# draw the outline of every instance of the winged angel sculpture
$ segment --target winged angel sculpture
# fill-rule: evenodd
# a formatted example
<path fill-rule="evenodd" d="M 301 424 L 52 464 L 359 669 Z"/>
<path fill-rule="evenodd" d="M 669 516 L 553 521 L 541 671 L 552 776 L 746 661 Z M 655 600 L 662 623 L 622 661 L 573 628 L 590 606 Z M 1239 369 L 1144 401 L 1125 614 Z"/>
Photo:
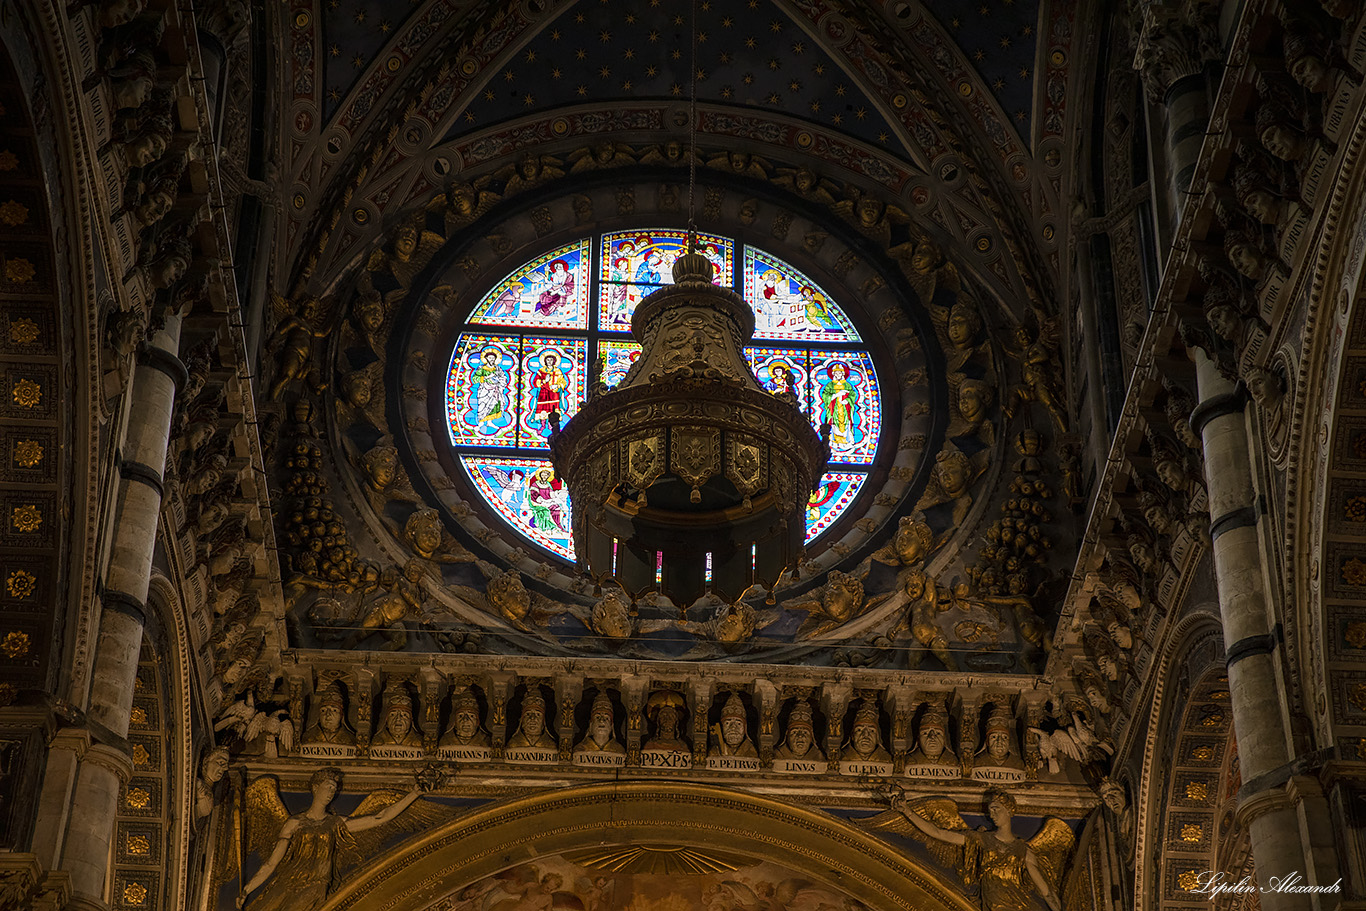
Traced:
<path fill-rule="evenodd" d="M 897 789 L 886 795 L 891 808 L 863 822 L 870 827 L 910 837 L 925 845 L 936 860 L 955 871 L 970 888 L 976 888 L 983 911 L 1035 911 L 1041 902 L 1052 911 L 1061 911 L 1061 883 L 1064 866 L 1075 841 L 1071 828 L 1061 820 L 1050 816 L 1037 834 L 1027 840 L 1015 836 L 1011 828 L 1016 803 L 1010 795 L 997 791 L 987 792 L 987 814 L 996 828 L 970 829 L 951 798 L 923 798 L 909 800 Z"/>
<path fill-rule="evenodd" d="M 417 803 L 421 790 L 416 786 L 405 794 L 393 789 L 379 789 L 370 793 L 348 817 L 337 814 L 328 809 L 339 790 L 342 775 L 335 769 L 321 769 L 310 778 L 311 804 L 305 811 L 291 815 L 281 800 L 276 779 L 270 776 L 259 777 L 246 788 L 244 801 L 247 818 L 245 852 L 262 858 L 262 865 L 244 885 L 237 899 L 237 907 L 255 911 L 277 911 L 319 907 L 348 871 L 378 852 L 381 845 L 398 834 L 428 829 L 452 817 L 452 809 L 427 802 Z M 229 860 L 229 869 L 218 874 L 222 882 L 240 871 L 240 864 Z"/>

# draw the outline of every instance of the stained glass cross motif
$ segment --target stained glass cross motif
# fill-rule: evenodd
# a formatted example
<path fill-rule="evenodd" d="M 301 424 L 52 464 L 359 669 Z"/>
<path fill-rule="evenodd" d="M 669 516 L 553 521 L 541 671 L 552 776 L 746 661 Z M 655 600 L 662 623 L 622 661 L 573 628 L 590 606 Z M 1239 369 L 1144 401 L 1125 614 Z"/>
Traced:
<path fill-rule="evenodd" d="M 671 265 L 687 248 L 687 231 L 670 228 L 642 228 L 578 240 L 543 253 L 512 272 L 479 300 L 453 346 L 445 399 L 449 437 L 472 489 L 518 534 L 563 559 L 573 561 L 568 495 L 545 456 L 554 416 L 566 423 L 584 402 L 589 378 L 596 374 L 609 389 L 619 385 L 640 354 L 640 346 L 626 335 L 635 306 L 651 292 L 672 283 Z M 743 295 L 756 314 L 755 344 L 744 352 L 762 387 L 776 394 L 791 392 L 816 429 L 829 423 L 832 457 L 829 469 L 807 505 L 807 542 L 833 529 L 860 496 L 882 436 L 882 401 L 875 364 L 849 317 L 817 283 L 776 256 L 725 237 L 699 233 L 699 249 L 714 262 L 714 281 Z"/>

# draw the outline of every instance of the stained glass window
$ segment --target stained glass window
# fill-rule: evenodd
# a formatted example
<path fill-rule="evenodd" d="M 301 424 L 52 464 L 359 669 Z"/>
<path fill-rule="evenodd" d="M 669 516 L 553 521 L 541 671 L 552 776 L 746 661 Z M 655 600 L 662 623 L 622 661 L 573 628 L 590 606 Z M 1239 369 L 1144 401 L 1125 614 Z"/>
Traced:
<path fill-rule="evenodd" d="M 672 263 L 687 248 L 686 230 L 645 228 L 584 239 L 546 252 L 509 274 L 478 302 L 453 347 L 447 380 L 446 413 L 449 435 L 471 486 L 506 523 L 529 541 L 566 560 L 574 560 L 568 494 L 546 456 L 553 413 L 566 423 L 582 404 L 590 377 L 596 373 L 609 388 L 619 385 L 641 352 L 628 335 L 633 310 L 646 295 L 672 282 Z M 699 234 L 700 250 L 714 262 L 714 282 L 739 292 L 756 313 L 755 344 L 744 352 L 761 385 L 775 393 L 791 392 L 816 429 L 829 423 L 832 459 L 807 508 L 807 542 L 834 527 L 859 496 L 879 447 L 882 426 L 881 393 L 873 360 L 851 320 L 819 284 L 774 255 L 717 235 Z"/>

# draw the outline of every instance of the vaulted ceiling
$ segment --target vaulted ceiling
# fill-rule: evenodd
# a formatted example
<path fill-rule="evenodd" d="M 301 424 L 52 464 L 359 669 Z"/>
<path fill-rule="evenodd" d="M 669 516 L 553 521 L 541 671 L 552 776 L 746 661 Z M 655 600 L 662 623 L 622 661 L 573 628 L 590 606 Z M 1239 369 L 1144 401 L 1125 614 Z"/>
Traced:
<path fill-rule="evenodd" d="M 1066 236 L 1068 137 L 1087 84 L 1082 24 L 1071 0 L 892 0 L 888 2 L 682 0 L 478 3 L 436 0 L 413 4 L 362 0 L 290 0 L 279 33 L 281 127 L 276 155 L 287 187 L 286 257 L 276 263 L 278 285 L 323 288 L 363 257 L 401 213 L 434 196 L 457 172 L 465 179 L 527 149 L 561 154 L 606 139 L 646 144 L 687 137 L 691 60 L 696 59 L 697 143 L 798 159 L 840 181 L 852 179 L 905 208 L 930 231 L 961 245 L 1004 296 L 1053 308 Z"/>

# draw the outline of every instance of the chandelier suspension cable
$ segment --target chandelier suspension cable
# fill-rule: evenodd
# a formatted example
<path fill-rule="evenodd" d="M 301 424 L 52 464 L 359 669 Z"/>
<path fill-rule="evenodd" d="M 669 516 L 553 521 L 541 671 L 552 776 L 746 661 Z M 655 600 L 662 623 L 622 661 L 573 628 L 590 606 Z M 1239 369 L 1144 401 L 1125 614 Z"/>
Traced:
<path fill-rule="evenodd" d="M 696 147 L 696 132 L 697 114 L 696 107 L 697 85 L 697 37 L 698 33 L 697 18 L 697 0 L 692 0 L 691 9 L 690 88 L 688 157 L 689 165 L 688 212 L 688 231 L 687 252 L 692 253 L 696 252 L 697 233 L 695 219 Z"/>

